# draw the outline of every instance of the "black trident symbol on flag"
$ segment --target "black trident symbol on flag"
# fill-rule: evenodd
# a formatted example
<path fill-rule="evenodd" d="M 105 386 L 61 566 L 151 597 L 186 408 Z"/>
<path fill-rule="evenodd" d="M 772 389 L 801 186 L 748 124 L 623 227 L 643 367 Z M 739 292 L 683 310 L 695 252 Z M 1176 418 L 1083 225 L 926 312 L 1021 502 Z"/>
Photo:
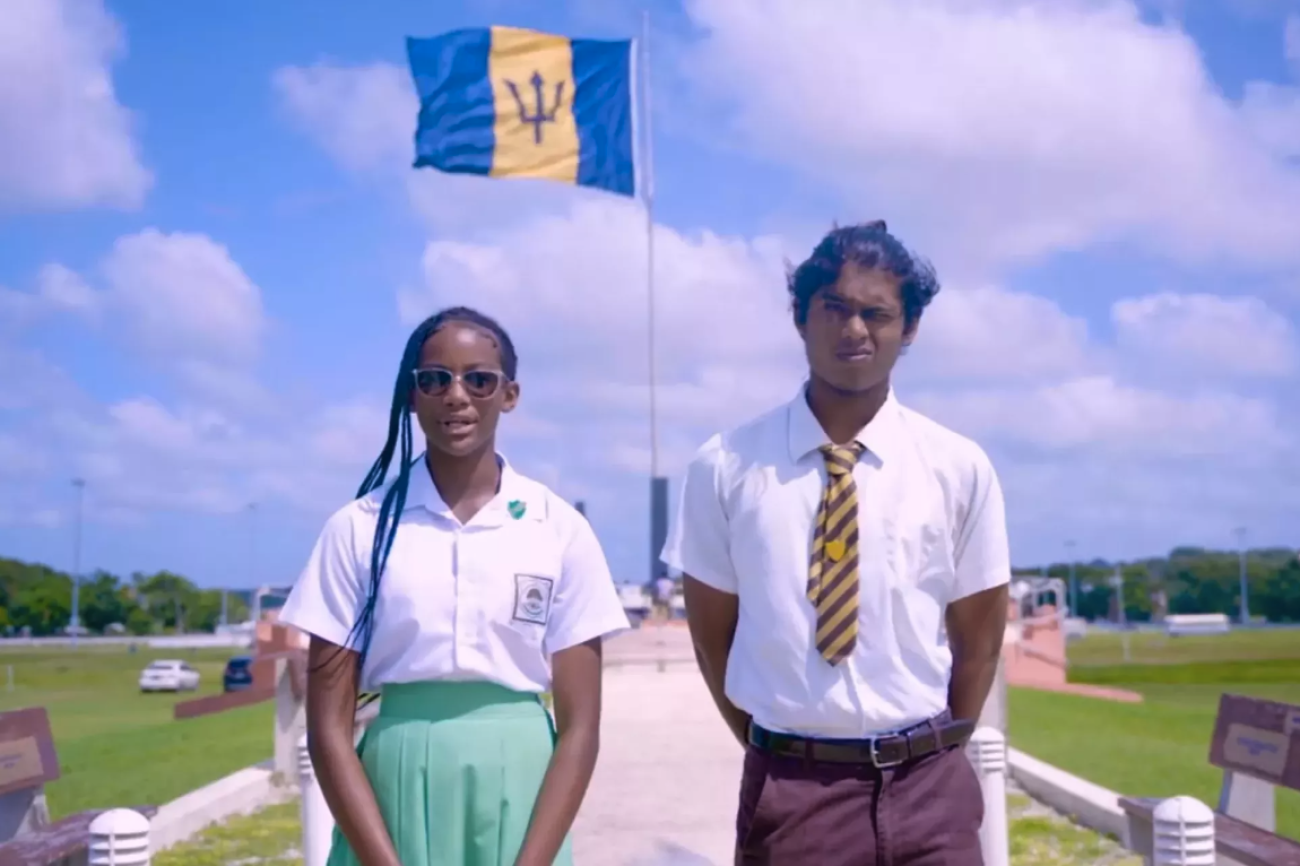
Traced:
<path fill-rule="evenodd" d="M 554 100 L 549 112 L 546 108 L 543 89 L 545 82 L 539 71 L 535 71 L 529 80 L 534 92 L 535 106 L 531 112 L 524 102 L 523 97 L 515 83 L 509 80 L 505 81 L 517 105 L 519 117 L 522 123 L 532 126 L 535 144 L 541 145 L 543 137 L 543 125 L 554 122 L 562 100 L 565 83 L 563 79 L 554 86 Z"/>

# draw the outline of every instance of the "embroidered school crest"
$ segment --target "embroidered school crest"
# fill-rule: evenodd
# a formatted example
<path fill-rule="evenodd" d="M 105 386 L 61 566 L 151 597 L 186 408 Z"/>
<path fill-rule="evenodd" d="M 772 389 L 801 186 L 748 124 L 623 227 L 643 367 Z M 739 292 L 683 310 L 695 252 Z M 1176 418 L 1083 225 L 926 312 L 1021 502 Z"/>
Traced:
<path fill-rule="evenodd" d="M 513 619 L 543 625 L 548 623 L 553 591 L 553 582 L 552 578 L 523 574 L 515 574 L 516 583 L 515 604 Z"/>
<path fill-rule="evenodd" d="M 513 519 L 518 520 L 522 518 L 525 514 L 527 509 L 526 503 L 520 500 L 512 500 L 507 505 L 509 513 Z"/>

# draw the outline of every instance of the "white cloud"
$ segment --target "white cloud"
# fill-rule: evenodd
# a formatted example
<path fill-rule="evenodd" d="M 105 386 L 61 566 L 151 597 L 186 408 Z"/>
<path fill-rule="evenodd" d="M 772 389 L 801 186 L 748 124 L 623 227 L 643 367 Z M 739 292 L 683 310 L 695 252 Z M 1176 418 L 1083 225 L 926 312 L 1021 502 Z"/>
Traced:
<path fill-rule="evenodd" d="M 1245 397 L 1224 391 L 1205 391 L 1182 395 L 1144 389 L 1116 381 L 1110 376 L 1086 376 L 1032 388 L 991 387 L 950 392 L 919 393 L 915 401 L 939 419 L 968 434 L 1062 452 L 1084 449 L 1107 455 L 1194 458 L 1213 456 L 1249 456 L 1255 459 L 1273 457 L 1293 443 L 1279 423 L 1273 404 L 1263 399 Z"/>
<path fill-rule="evenodd" d="M 394 169 L 411 166 L 414 156 L 414 134 L 418 103 L 408 72 L 393 64 L 379 62 L 361 66 L 342 66 L 322 62 L 309 67 L 284 67 L 274 73 L 272 82 L 277 95 L 294 121 L 315 139 L 331 157 L 352 170 Z"/>
<path fill-rule="evenodd" d="M 551 215 L 511 226 L 479 242 L 435 241 L 426 246 L 422 264 L 427 289 L 418 295 L 406 294 L 401 301 L 405 321 L 410 325 L 433 310 L 469 299 L 519 333 L 520 356 L 590 365 L 597 357 L 602 375 L 619 380 L 645 381 L 645 347 L 647 338 L 647 252 L 644 211 L 636 205 L 607 197 L 603 200 L 578 202 L 565 216 Z M 702 357 L 725 358 L 736 364 L 765 364 L 794 345 L 782 275 L 785 249 L 775 237 L 748 241 L 702 232 L 690 235 L 657 225 L 655 288 L 657 339 L 661 368 L 670 378 L 694 371 Z M 572 334 L 576 339 L 555 340 L 557 334 Z"/>
<path fill-rule="evenodd" d="M 203 234 L 169 233 L 149 229 L 119 238 L 93 271 L 98 288 L 63 264 L 49 263 L 37 272 L 34 291 L 22 292 L 0 287 L 0 321 L 12 338 L 41 319 L 64 313 L 92 324 L 109 323 L 105 333 L 125 347 L 160 365 L 191 394 L 223 408 L 255 415 L 269 412 L 275 399 L 256 378 L 253 369 L 267 325 L 259 290 L 222 244 Z M 67 379 L 38 355 L 15 346 L 8 347 L 13 363 L 3 369 L 15 371 L 14 383 L 0 390 L 0 409 L 14 403 L 37 404 L 49 381 Z M 0 361 L 4 361 L 6 346 L 0 344 Z"/>
<path fill-rule="evenodd" d="M 11 327 L 22 328 L 48 315 L 63 313 L 70 313 L 92 318 L 99 311 L 99 299 L 95 291 L 74 271 L 60 264 L 50 263 L 41 268 L 36 279 L 35 292 L 24 292 L 0 287 L 0 320 L 8 323 Z"/>
<path fill-rule="evenodd" d="M 1242 117 L 1247 129 L 1265 147 L 1282 157 L 1295 158 L 1300 156 L 1300 89 L 1266 82 L 1251 82 L 1246 87 L 1241 108 Z"/>
<path fill-rule="evenodd" d="M 123 51 L 120 29 L 99 0 L 6 0 L 0 20 L 0 143 L 0 211 L 74 208 L 103 205 L 132 208 L 140 205 L 152 183 L 152 174 L 141 164 L 130 113 L 116 101 L 109 64 Z"/>
<path fill-rule="evenodd" d="M 32 405 L 0 439 L 0 475 L 31 477 L 35 466 L 58 466 L 63 473 L 84 477 L 95 492 L 97 511 L 128 519 L 162 509 L 209 513 L 235 513 L 251 501 L 281 501 L 314 513 L 330 510 L 321 504 L 342 501 L 352 492 L 382 443 L 384 414 L 359 402 L 327 403 L 317 408 L 302 400 L 284 400 L 276 417 L 229 414 L 204 402 L 166 401 L 144 394 L 101 405 L 71 386 L 42 405 Z M 0 508 L 10 495 L 0 496 Z"/>
<path fill-rule="evenodd" d="M 603 201 L 607 193 L 546 182 L 516 180 L 508 183 L 485 183 L 481 176 L 445 174 L 434 170 L 413 170 L 415 129 L 419 106 L 408 68 L 385 62 L 349 65 L 323 61 L 309 66 L 280 68 L 272 75 L 272 87 L 286 117 L 346 170 L 396 183 L 417 215 L 435 232 L 452 232 L 459 237 L 471 236 L 478 229 L 492 230 L 504 220 L 515 220 L 560 210 L 572 201 Z"/>
<path fill-rule="evenodd" d="M 0 503 L 0 526 L 7 526 L 48 529 L 59 526 L 62 522 L 62 516 L 56 509 L 44 508 L 33 510 L 29 508 L 14 507 Z"/>
<path fill-rule="evenodd" d="M 38 275 L 38 296 L 53 309 L 60 311 L 83 315 L 93 315 L 98 309 L 98 299 L 94 291 L 78 273 L 60 264 L 53 263 L 43 266 Z"/>
<path fill-rule="evenodd" d="M 109 337 L 145 350 L 146 358 L 179 381 L 178 397 L 169 401 L 141 393 L 105 403 L 84 392 L 72 378 L 34 349 L 0 341 L 4 387 L 0 388 L 0 475 L 27 480 L 42 467 L 60 466 L 63 473 L 83 475 L 96 490 L 98 514 L 130 521 L 151 511 L 176 509 L 215 513 L 236 511 L 252 499 L 282 500 L 312 511 L 351 492 L 373 454 L 362 454 L 362 433 L 372 435 L 367 448 L 377 450 L 383 434 L 383 413 L 334 395 L 274 394 L 255 376 L 254 364 L 265 324 L 260 291 L 222 245 L 202 234 L 166 233 L 151 229 L 119 238 L 95 270 L 105 287 L 92 290 L 75 272 L 54 264 L 39 272 L 36 292 L 0 294 L 0 301 L 17 302 L 30 312 L 101 313 L 107 317 Z M 21 490 L 0 488 L 0 512 L 24 496 Z"/>
<path fill-rule="evenodd" d="M 915 222 L 916 232 L 952 258 L 997 263 L 1117 240 L 1135 241 L 1188 260 L 1222 255 L 1249 263 L 1300 261 L 1300 172 L 1259 138 L 1208 76 L 1195 43 L 1174 25 L 1145 24 L 1131 2 L 1080 0 L 886 0 L 867 4 L 846 0 L 812 4 L 692 0 L 687 9 L 708 36 L 687 48 L 687 71 L 695 85 L 719 98 L 714 119 L 738 137 L 736 147 L 752 146 L 814 174 L 842 191 L 846 201 L 873 200 L 875 211 L 897 214 L 890 223 Z"/>
<path fill-rule="evenodd" d="M 166 234 L 153 228 L 119 238 L 99 267 L 108 285 L 109 300 L 124 318 L 134 337 L 150 350 L 160 353 L 241 362 L 255 357 L 265 324 L 260 289 L 250 280 L 225 247 L 205 235 L 177 232 Z"/>
<path fill-rule="evenodd" d="M 966 289 L 946 287 L 941 291 L 931 309 L 923 315 L 917 341 L 903 368 L 908 375 L 924 379 L 997 379 L 1052 378 L 1078 373 L 1099 360 L 1089 357 L 1089 334 L 1086 320 L 1066 314 L 1056 303 L 1044 297 L 992 287 Z"/>
<path fill-rule="evenodd" d="M 1185 376 L 1195 374 L 1281 376 L 1295 372 L 1298 358 L 1297 335 L 1290 320 L 1256 297 L 1227 298 L 1204 294 L 1177 294 L 1168 292 L 1115 302 L 1110 312 L 1119 345 L 1142 364 L 1153 364 Z"/>

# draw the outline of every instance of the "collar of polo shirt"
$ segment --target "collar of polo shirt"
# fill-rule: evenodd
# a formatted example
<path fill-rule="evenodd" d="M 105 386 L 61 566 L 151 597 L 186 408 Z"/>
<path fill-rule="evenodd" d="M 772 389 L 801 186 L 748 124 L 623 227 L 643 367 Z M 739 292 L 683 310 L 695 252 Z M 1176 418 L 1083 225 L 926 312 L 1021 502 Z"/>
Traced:
<path fill-rule="evenodd" d="M 808 406 L 807 397 L 807 382 L 789 405 L 788 441 L 791 460 L 797 463 L 815 452 L 824 445 L 832 443 Z M 900 417 L 899 406 L 891 389 L 884 403 L 874 418 L 853 438 L 859 443 L 876 459 L 883 463 L 898 448 Z"/>
<path fill-rule="evenodd" d="M 498 454 L 501 470 L 500 492 L 472 519 L 471 523 L 480 526 L 506 525 L 511 523 L 544 520 L 546 516 L 546 501 L 539 486 L 515 471 L 504 457 Z M 433 514 L 453 519 L 451 510 L 438 492 L 425 465 L 425 456 L 421 455 L 412 467 L 405 509 L 422 508 Z"/>

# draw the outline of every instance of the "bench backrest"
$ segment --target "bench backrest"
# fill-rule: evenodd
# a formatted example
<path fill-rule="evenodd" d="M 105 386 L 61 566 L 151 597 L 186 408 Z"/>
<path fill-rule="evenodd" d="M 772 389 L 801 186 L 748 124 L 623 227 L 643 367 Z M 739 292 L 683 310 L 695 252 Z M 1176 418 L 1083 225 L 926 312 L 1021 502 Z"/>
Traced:
<path fill-rule="evenodd" d="M 1249 776 L 1279 787 L 1300 790 L 1300 706 L 1238 695 L 1222 694 L 1220 701 L 1209 756 L 1210 763 L 1220 769 Z"/>
<path fill-rule="evenodd" d="M 42 706 L 0 713 L 0 843 L 44 824 L 48 817 L 44 795 L 44 784 L 59 778 L 60 770 L 47 712 Z"/>
<path fill-rule="evenodd" d="M 0 796 L 23 790 L 36 788 L 59 778 L 60 772 L 47 712 L 43 706 L 0 713 Z"/>

